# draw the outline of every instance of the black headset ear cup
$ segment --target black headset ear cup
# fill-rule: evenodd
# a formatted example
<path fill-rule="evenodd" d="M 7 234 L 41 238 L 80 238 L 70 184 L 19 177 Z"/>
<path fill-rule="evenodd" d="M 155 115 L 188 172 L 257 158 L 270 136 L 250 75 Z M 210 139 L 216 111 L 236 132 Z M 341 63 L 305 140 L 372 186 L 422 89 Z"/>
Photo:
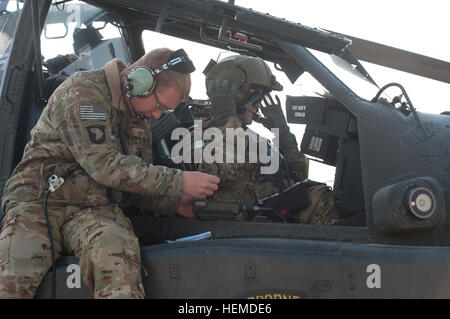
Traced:
<path fill-rule="evenodd" d="M 172 66 L 171 68 L 172 68 L 176 71 L 182 73 L 191 73 L 195 71 L 195 67 L 193 63 L 188 56 L 184 49 L 178 49 L 178 50 L 172 53 L 169 58 L 169 63 L 174 60 L 178 58 L 181 58 L 182 63 L 177 63 Z"/>
<path fill-rule="evenodd" d="M 153 70 L 145 67 L 139 67 L 132 70 L 127 76 L 125 83 L 126 92 L 128 96 L 144 96 L 152 92 L 156 85 L 156 76 Z"/>

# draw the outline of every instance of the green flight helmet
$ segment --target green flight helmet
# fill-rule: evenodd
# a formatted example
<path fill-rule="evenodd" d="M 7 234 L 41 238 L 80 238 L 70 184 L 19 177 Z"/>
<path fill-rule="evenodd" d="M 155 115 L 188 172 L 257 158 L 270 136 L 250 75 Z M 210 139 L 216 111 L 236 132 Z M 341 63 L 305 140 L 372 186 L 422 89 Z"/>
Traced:
<path fill-rule="evenodd" d="M 209 68 L 206 72 L 206 88 L 209 89 L 209 82 L 213 79 L 220 77 L 226 78 L 237 86 L 238 90 L 235 99 L 236 105 L 239 106 L 245 103 L 245 99 L 248 98 L 248 91 L 252 88 L 261 88 L 266 94 L 272 90 L 281 90 L 282 86 L 275 80 L 275 78 L 266 62 L 260 58 L 241 55 L 234 55 L 225 58 Z"/>

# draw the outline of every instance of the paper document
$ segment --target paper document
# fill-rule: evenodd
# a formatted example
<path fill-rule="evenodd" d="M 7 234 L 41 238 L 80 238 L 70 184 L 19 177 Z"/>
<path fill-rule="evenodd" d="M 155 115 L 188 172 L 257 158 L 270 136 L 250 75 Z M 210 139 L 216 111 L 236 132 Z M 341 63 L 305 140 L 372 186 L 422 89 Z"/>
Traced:
<path fill-rule="evenodd" d="M 183 242 L 188 241 L 196 241 L 206 239 L 210 239 L 212 238 L 212 234 L 211 231 L 207 231 L 209 232 L 201 233 L 196 235 L 185 237 L 179 238 L 173 241 L 167 240 L 167 243 Z"/>

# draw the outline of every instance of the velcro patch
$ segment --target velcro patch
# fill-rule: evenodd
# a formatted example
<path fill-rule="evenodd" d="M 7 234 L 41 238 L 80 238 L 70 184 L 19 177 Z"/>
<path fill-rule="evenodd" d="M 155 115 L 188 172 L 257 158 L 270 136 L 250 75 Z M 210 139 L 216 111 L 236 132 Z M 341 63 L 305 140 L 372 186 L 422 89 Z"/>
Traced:
<path fill-rule="evenodd" d="M 80 106 L 80 120 L 83 121 L 89 121 L 93 120 L 102 121 L 106 121 L 107 119 L 107 113 L 104 111 L 94 106 Z"/>
<path fill-rule="evenodd" d="M 90 140 L 95 143 L 98 144 L 100 144 L 104 142 L 105 140 L 105 127 L 100 125 L 95 125 L 93 126 L 88 126 L 87 128 Z"/>

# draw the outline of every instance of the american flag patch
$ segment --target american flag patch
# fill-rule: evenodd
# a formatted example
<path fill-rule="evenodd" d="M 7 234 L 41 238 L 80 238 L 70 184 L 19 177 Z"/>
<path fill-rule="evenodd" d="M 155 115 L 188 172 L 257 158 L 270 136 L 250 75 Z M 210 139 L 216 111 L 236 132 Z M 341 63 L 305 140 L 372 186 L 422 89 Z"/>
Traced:
<path fill-rule="evenodd" d="M 106 121 L 107 119 L 107 113 L 104 111 L 94 106 L 80 106 L 80 120 L 83 121 L 89 121 L 93 120 L 102 121 Z"/>

